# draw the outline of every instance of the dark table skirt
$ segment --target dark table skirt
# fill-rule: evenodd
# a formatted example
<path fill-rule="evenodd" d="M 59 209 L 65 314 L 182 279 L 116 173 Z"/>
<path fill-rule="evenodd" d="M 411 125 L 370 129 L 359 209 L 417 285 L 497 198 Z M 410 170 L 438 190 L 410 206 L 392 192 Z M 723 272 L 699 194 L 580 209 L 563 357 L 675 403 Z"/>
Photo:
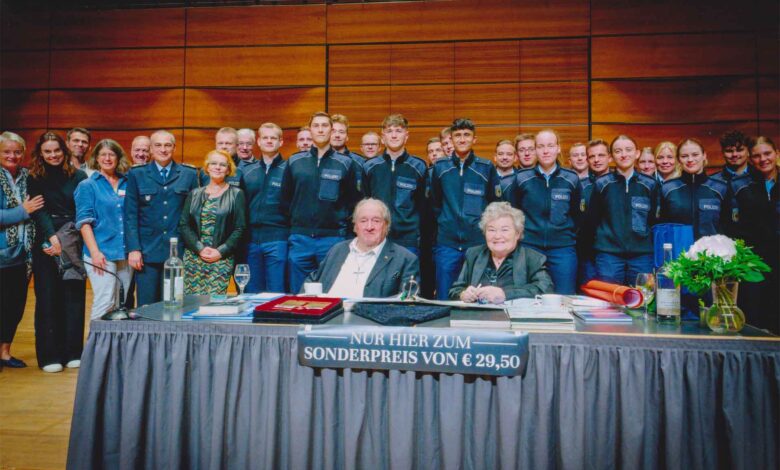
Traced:
<path fill-rule="evenodd" d="M 68 456 L 68 468 L 228 469 L 249 468 L 337 469 L 580 468 L 730 468 L 759 469 L 778 468 L 778 441 L 780 437 L 780 342 L 771 340 L 642 337 L 557 333 L 531 333 L 529 363 L 524 377 L 484 377 L 412 372 L 314 369 L 298 365 L 296 328 L 225 324 L 97 321 L 92 323 L 79 374 Z"/>

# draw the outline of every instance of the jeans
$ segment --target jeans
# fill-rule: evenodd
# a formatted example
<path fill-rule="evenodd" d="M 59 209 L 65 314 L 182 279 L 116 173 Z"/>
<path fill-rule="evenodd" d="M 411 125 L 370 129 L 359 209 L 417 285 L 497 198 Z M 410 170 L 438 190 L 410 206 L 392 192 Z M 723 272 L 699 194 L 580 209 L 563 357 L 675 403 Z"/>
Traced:
<path fill-rule="evenodd" d="M 245 290 L 248 293 L 268 292 L 281 293 L 286 293 L 285 281 L 288 251 L 288 242 L 284 240 L 260 243 L 256 242 L 250 242 L 247 247 L 247 256 L 246 260 L 250 270 L 250 278 Z"/>
<path fill-rule="evenodd" d="M 433 249 L 433 259 L 435 268 L 436 284 L 436 299 L 441 300 L 447 300 L 449 290 L 459 275 L 465 259 L 465 252 L 457 249 L 441 245 L 436 245 Z"/>
<path fill-rule="evenodd" d="M 649 254 L 632 257 L 624 257 L 602 252 L 596 253 L 595 262 L 597 275 L 597 279 L 607 282 L 628 286 L 634 286 L 638 273 L 652 273 L 654 266 L 653 255 Z"/>
<path fill-rule="evenodd" d="M 569 247 L 555 248 L 544 250 L 532 246 L 524 245 L 546 256 L 546 266 L 554 284 L 554 292 L 563 295 L 571 295 L 575 294 L 576 288 L 577 270 L 578 266 L 577 259 L 577 253 L 574 246 Z"/>
<path fill-rule="evenodd" d="M 580 258 L 578 261 L 578 266 L 577 285 L 580 286 L 597 277 L 595 263 L 592 259 L 586 258 Z"/>
<path fill-rule="evenodd" d="M 87 264 L 85 266 L 93 292 L 93 300 L 91 308 L 90 316 L 91 320 L 98 319 L 104 314 L 114 309 L 119 291 L 119 281 L 121 283 L 126 296 L 127 294 L 132 276 L 132 268 L 129 267 L 127 260 L 119 261 L 106 261 L 106 270 L 117 275 L 119 279 Z M 84 256 L 84 260 L 88 263 L 92 263 L 92 259 L 88 256 Z M 125 299 L 120 299 L 120 305 L 123 305 Z"/>
<path fill-rule="evenodd" d="M 136 282 L 137 304 L 139 307 L 145 305 L 161 301 L 162 297 L 163 269 L 164 263 L 150 263 L 144 262 L 143 268 L 135 273 Z"/>
<path fill-rule="evenodd" d="M 326 237 L 318 238 L 297 234 L 292 234 L 288 240 L 289 284 L 290 293 L 299 293 L 307 276 L 316 270 L 332 246 L 345 239 L 342 237 Z"/>

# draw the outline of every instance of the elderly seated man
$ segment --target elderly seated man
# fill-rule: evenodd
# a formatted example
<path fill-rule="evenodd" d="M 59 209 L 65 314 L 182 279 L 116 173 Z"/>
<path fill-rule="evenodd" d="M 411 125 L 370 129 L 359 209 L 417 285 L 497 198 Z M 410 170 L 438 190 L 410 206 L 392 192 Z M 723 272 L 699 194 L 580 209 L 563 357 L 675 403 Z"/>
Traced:
<path fill-rule="evenodd" d="M 473 247 L 467 250 L 463 267 L 457 280 L 449 291 L 449 298 L 455 300 L 459 299 L 465 302 L 485 302 L 499 304 L 507 300 L 553 292 L 553 282 L 545 267 L 546 257 L 540 253 L 519 244 L 523 236 L 525 216 L 521 210 L 512 207 L 508 202 L 494 202 L 489 204 L 483 213 L 479 225 L 486 238 L 486 244 Z"/>
<path fill-rule="evenodd" d="M 367 198 L 357 204 L 353 214 L 354 231 L 356 238 L 338 243 L 331 248 L 317 270 L 309 275 L 305 282 L 318 282 L 322 284 L 322 291 L 332 296 L 349 298 L 372 297 L 390 297 L 401 293 L 404 283 L 413 278 L 418 280 L 419 266 L 417 257 L 405 248 L 386 239 L 391 223 L 391 216 L 388 207 L 379 199 Z"/>

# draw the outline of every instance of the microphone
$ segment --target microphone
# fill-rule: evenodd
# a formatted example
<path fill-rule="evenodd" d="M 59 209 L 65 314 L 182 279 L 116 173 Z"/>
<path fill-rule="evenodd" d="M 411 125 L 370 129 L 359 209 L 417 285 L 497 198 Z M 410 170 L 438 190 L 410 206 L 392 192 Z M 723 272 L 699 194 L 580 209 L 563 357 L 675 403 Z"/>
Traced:
<path fill-rule="evenodd" d="M 109 274 L 117 279 L 119 286 L 119 295 L 118 302 L 115 302 L 115 308 L 112 310 L 104 314 L 100 318 L 103 320 L 124 320 L 136 318 L 136 314 L 130 311 L 124 307 L 125 294 L 123 284 L 120 278 L 114 273 L 106 269 L 83 260 L 85 264 L 100 270 L 104 273 Z"/>

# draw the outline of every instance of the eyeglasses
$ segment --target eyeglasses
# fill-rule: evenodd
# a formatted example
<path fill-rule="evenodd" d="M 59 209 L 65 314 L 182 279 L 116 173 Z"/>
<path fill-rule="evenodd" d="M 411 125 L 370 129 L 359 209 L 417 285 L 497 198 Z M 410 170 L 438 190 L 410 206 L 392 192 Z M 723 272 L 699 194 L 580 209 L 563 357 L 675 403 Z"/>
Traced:
<path fill-rule="evenodd" d="M 377 143 L 364 143 L 360 145 L 364 147 L 377 147 L 380 145 Z"/>

